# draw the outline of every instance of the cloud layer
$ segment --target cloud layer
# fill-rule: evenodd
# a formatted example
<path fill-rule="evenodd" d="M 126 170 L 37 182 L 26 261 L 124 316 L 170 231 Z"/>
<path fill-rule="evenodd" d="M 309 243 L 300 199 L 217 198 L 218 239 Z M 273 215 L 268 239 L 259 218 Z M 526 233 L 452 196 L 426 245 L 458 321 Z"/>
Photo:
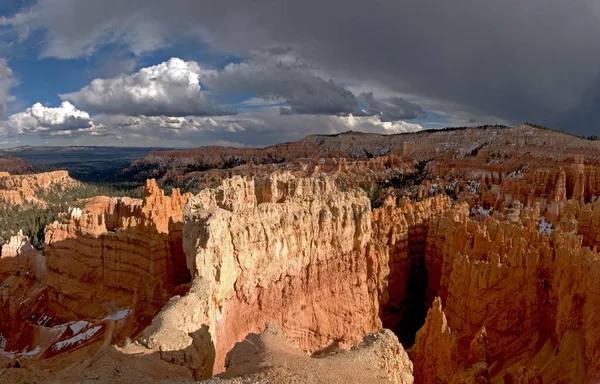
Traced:
<path fill-rule="evenodd" d="M 215 49 L 244 56 L 257 49 L 276 46 L 291 46 L 300 55 L 355 82 L 371 81 L 398 93 L 414 95 L 443 104 L 451 101 L 472 114 L 496 116 L 514 123 L 531 119 L 551 126 L 567 120 L 570 129 L 588 133 L 593 126 L 600 86 L 600 3 L 592 0 L 505 1 L 501 2 L 459 0 L 450 2 L 430 1 L 387 1 L 369 5 L 355 0 L 311 0 L 288 2 L 229 0 L 214 2 L 146 0 L 141 8 L 138 1 L 124 0 L 106 6 L 103 0 L 40 0 L 33 6 L 12 17 L 0 19 L 0 23 L 25 36 L 31 31 L 40 31 L 44 34 L 42 55 L 65 58 L 89 55 L 108 43 L 122 44 L 137 55 L 168 45 L 173 39 L 194 38 L 207 42 Z M 299 95 L 298 110 L 305 106 L 303 97 Z M 335 88 L 322 83 L 322 88 L 329 92 Z M 346 99 L 340 94 L 341 105 Z"/>
<path fill-rule="evenodd" d="M 245 94 L 250 93 L 268 103 L 273 102 L 284 104 L 279 110 L 282 115 L 301 114 L 305 115 L 364 116 L 377 116 L 381 121 L 388 122 L 426 117 L 426 113 L 421 106 L 398 97 L 391 97 L 388 101 L 376 100 L 372 92 L 365 93 L 361 97 L 368 107 L 364 111 L 357 96 L 331 79 L 325 81 L 316 71 L 300 61 L 289 57 L 290 50 L 282 54 L 267 52 L 256 53 L 246 62 L 229 64 L 221 70 L 202 69 L 198 63 L 174 58 L 157 65 L 140 69 L 137 73 L 106 79 L 96 79 L 78 91 L 61 95 L 62 100 L 69 100 L 84 109 L 95 113 L 154 116 L 215 116 L 235 114 L 232 110 L 224 110 L 206 95 L 217 97 L 232 93 Z M 201 90 L 201 83 L 206 85 L 211 91 Z"/>
<path fill-rule="evenodd" d="M 286 65 L 276 57 L 272 58 L 227 65 L 222 71 L 207 73 L 202 80 L 210 87 L 216 90 L 227 92 L 238 92 L 251 91 L 257 96 L 267 99 L 282 99 L 290 106 L 281 110 L 283 114 L 314 114 L 333 115 L 364 114 L 355 95 L 332 80 L 327 81 L 316 75 L 306 68 L 296 65 Z"/>
<path fill-rule="evenodd" d="M 389 122 L 407 119 L 425 118 L 427 115 L 426 111 L 418 104 L 405 100 L 400 97 L 392 97 L 387 101 L 380 101 L 376 100 L 372 92 L 361 94 L 361 98 L 368 106 L 367 112 L 372 115 L 378 115 L 381 121 L 385 122 Z"/>
<path fill-rule="evenodd" d="M 143 68 L 136 73 L 130 75 L 124 74 L 117 77 L 106 79 L 96 79 L 79 91 L 61 95 L 61 99 L 71 101 L 80 107 L 91 112 L 110 114 L 122 114 L 156 116 L 160 115 L 177 116 L 194 115 L 199 116 L 222 115 L 231 113 L 218 108 L 216 104 L 207 97 L 206 92 L 201 90 L 200 82 L 201 68 L 196 62 L 190 61 L 186 62 L 177 58 L 173 58 L 168 61 L 154 66 Z"/>
<path fill-rule="evenodd" d="M 281 142 L 298 140 L 310 134 L 331 134 L 345 132 L 351 130 L 384 134 L 410 132 L 422 129 L 421 125 L 403 122 L 381 122 L 378 118 L 371 116 L 354 117 L 305 115 L 281 116 L 276 108 L 269 108 L 256 113 L 231 116 L 201 117 L 175 117 L 147 116 L 99 115 L 94 118 L 95 123 L 102 126 L 111 127 L 112 131 L 126 141 L 134 142 L 138 145 L 155 145 L 168 142 L 175 146 L 225 145 L 232 146 L 265 146 Z"/>
<path fill-rule="evenodd" d="M 9 66 L 6 60 L 0 58 L 0 120 L 6 118 L 7 110 L 7 103 L 11 98 L 9 94 L 10 91 L 17 83 L 13 76 L 13 71 Z"/>

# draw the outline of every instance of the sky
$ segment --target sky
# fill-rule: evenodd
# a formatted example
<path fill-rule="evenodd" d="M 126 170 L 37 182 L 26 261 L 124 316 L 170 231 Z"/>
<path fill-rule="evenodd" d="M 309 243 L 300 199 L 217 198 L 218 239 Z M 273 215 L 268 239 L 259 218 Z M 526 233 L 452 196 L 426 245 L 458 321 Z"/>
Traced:
<path fill-rule="evenodd" d="M 530 121 L 578 134 L 599 134 L 600 94 L 600 0 L 453 0 L 372 0 L 253 0 L 0 0 L 0 149 L 22 145 L 97 145 L 191 147 L 210 145 L 253 147 L 297 140 L 314 133 L 336 133 L 350 130 L 380 133 L 398 133 L 448 126 L 496 124 L 514 125 Z"/>

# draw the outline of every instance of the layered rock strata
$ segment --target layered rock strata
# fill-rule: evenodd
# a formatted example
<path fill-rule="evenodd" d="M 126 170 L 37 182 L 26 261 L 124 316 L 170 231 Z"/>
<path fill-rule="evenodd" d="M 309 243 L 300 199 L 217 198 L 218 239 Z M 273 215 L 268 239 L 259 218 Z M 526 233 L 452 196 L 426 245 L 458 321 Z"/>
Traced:
<path fill-rule="evenodd" d="M 48 268 L 48 292 L 52 309 L 66 319 L 101 318 L 120 308 L 133 307 L 137 317 L 154 315 L 171 296 L 174 287 L 190 281 L 182 246 L 183 206 L 188 196 L 181 195 L 178 190 L 173 190 L 172 196 L 168 197 L 157 186 L 154 180 L 149 180 L 146 185 L 143 199 L 97 197 L 91 199 L 81 208 L 72 208 L 68 215 L 47 227 L 44 249 Z"/>
<path fill-rule="evenodd" d="M 0 282 L 18 272 L 25 272 L 29 271 L 34 274 L 36 278 L 45 282 L 46 278 L 46 264 L 45 257 L 33 247 L 26 236 L 20 231 L 16 236 L 12 236 L 8 242 L 1 247 L 0 254 Z"/>
<path fill-rule="evenodd" d="M 0 335 L 5 341 L 12 335 L 19 332 L 23 319 L 27 319 L 33 313 L 45 305 L 46 270 L 45 257 L 32 247 L 27 237 L 20 232 L 15 236 L 11 237 L 8 243 L 2 245 L 0 256 Z"/>
<path fill-rule="evenodd" d="M 337 346 L 348 346 L 360 342 L 364 334 L 378 330 L 380 326 L 377 291 L 370 290 L 377 277 L 369 267 L 374 256 L 366 251 L 371 235 L 370 203 L 362 192 L 339 192 L 330 179 L 297 179 L 286 173 L 273 175 L 255 186 L 253 180 L 235 177 L 216 190 L 206 190 L 189 200 L 185 210 L 184 243 L 188 262 L 194 281 L 190 292 L 184 297 L 172 299 L 144 333 L 143 341 L 149 348 L 160 349 L 163 358 L 189 365 L 194 369 L 196 377 L 201 378 L 223 370 L 226 353 L 250 332 L 260 332 L 267 321 L 275 322 L 288 338 L 297 342 L 301 349 L 314 352 Z"/>
<path fill-rule="evenodd" d="M 458 333 L 460 343 L 467 344 L 484 325 L 491 356 L 491 374 L 512 376 L 522 371 L 512 365 L 535 366 L 544 381 L 592 382 L 600 377 L 600 338 L 595 331 L 597 314 L 599 281 L 596 274 L 600 267 L 600 257 L 596 250 L 582 246 L 582 237 L 559 227 L 552 231 L 545 226 L 539 207 L 523 208 L 518 204 L 504 214 L 484 215 L 469 218 L 468 206 L 462 204 L 454 207 L 445 213 L 428 235 L 427 266 L 430 281 L 428 297 L 438 294 L 444 304 L 449 326 Z"/>

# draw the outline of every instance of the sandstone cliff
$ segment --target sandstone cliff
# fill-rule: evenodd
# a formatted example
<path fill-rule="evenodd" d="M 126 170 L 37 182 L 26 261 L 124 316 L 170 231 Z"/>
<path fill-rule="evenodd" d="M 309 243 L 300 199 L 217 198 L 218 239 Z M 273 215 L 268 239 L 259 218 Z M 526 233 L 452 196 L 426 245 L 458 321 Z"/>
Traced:
<path fill-rule="evenodd" d="M 183 364 L 189 360 L 200 362 L 194 367 L 197 377 L 209 377 L 211 372 L 223 371 L 226 352 L 251 332 L 259 332 L 268 320 L 278 324 L 288 338 L 297 342 L 302 349 L 314 352 L 337 345 L 348 346 L 360 342 L 364 334 L 378 330 L 380 325 L 377 293 L 369 290 L 377 277 L 368 270 L 369 258 L 367 247 L 371 234 L 369 201 L 364 194 L 357 192 L 338 192 L 329 179 L 297 179 L 287 174 L 279 174 L 264 180 L 265 185 L 254 185 L 253 180 L 235 178 L 213 191 L 204 191 L 189 201 L 185 209 L 184 245 L 194 283 L 187 296 L 173 299 L 144 333 L 144 342 L 148 347 L 161 350 L 165 359 L 179 361 Z M 206 357 L 206 351 L 213 349 L 215 355 Z M 165 351 L 186 351 L 182 354 L 173 354 Z M 204 365 L 213 361 L 215 367 Z"/>
<path fill-rule="evenodd" d="M 395 199 L 389 198 L 381 208 L 373 210 L 372 217 L 373 232 L 370 248 L 373 255 L 372 260 L 380 262 L 372 267 L 376 268 L 380 307 L 380 314 L 384 326 L 394 330 L 400 335 L 403 342 L 411 343 L 417 330 L 421 325 L 418 319 L 425 316 L 424 295 L 427 288 L 427 273 L 425 266 L 426 237 L 431 223 L 435 222 L 439 216 L 450 208 L 451 200 L 447 196 L 439 195 L 414 204 L 404 197 L 397 204 Z"/>
<path fill-rule="evenodd" d="M 3 350 L 6 345 L 6 341 L 19 332 L 23 318 L 27 318 L 35 311 L 32 307 L 40 307 L 44 305 L 43 295 L 45 291 L 46 275 L 45 257 L 31 246 L 27 237 L 18 232 L 17 236 L 11 237 L 9 243 L 2 245 L 0 256 L 0 336 L 4 341 L 4 345 L 0 350 Z"/>
<path fill-rule="evenodd" d="M 182 245 L 183 206 L 187 198 L 174 189 L 171 197 L 166 197 L 153 180 L 149 180 L 144 190 L 144 199 L 116 198 L 99 197 L 90 199 L 82 208 L 72 208 L 67 216 L 47 227 L 44 249 L 48 268 L 48 287 L 51 306 L 54 312 L 67 319 L 94 318 L 100 319 L 118 309 L 126 307 L 133 308 L 136 318 L 151 316 L 170 298 L 172 289 L 190 280 Z"/>
<path fill-rule="evenodd" d="M 45 257 L 31 246 L 28 238 L 20 231 L 16 236 L 12 236 L 7 244 L 2 245 L 0 252 L 0 282 L 12 275 L 18 272 L 22 272 L 31 271 L 39 280 L 46 281 L 46 266 Z"/>
<path fill-rule="evenodd" d="M 522 208 L 518 204 L 504 214 L 469 218 L 468 206 L 460 205 L 445 213 L 428 235 L 427 267 L 430 279 L 428 295 L 439 294 L 446 307 L 445 311 L 451 328 L 456 331 L 462 343 L 468 343 L 483 325 L 486 329 L 494 374 L 506 373 L 514 376 L 513 364 L 535 364 L 544 381 L 566 380 L 570 382 L 586 382 L 595 380 L 600 370 L 598 363 L 599 339 L 594 330 L 597 283 L 596 270 L 600 264 L 600 254 L 582 246 L 582 237 L 560 229 L 550 232 L 545 230 L 538 206 L 532 209 Z M 572 356 L 568 363 L 564 360 L 567 355 Z"/>

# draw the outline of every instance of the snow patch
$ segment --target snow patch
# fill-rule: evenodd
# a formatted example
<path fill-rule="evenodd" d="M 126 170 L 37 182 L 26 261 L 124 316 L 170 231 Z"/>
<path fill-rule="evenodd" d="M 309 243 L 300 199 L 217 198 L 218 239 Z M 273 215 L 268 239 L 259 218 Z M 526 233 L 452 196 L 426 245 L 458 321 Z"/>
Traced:
<path fill-rule="evenodd" d="M 90 325 L 90 323 L 86 321 L 77 321 L 77 322 L 70 324 L 69 327 L 71 330 L 73 334 L 77 334 Z"/>
<path fill-rule="evenodd" d="M 106 320 L 120 320 L 124 319 L 130 315 L 132 311 L 131 308 L 126 308 L 113 313 L 105 318 L 103 319 Z"/>
<path fill-rule="evenodd" d="M 471 209 L 471 214 L 479 213 L 481 215 L 489 215 L 492 213 L 493 209 L 494 208 L 485 209 L 481 206 L 473 206 Z"/>
<path fill-rule="evenodd" d="M 80 218 L 82 215 L 82 211 L 80 208 L 74 207 L 69 207 L 68 211 L 70 218 Z"/>
<path fill-rule="evenodd" d="M 480 185 L 480 181 L 470 180 L 468 181 L 467 182 L 467 189 L 469 193 L 477 193 L 477 192 L 479 189 Z"/>
<path fill-rule="evenodd" d="M 27 351 L 27 348 L 23 349 L 19 355 L 19 356 L 24 357 L 30 358 L 34 357 L 40 353 L 42 352 L 42 350 L 41 346 L 37 345 L 36 348 L 30 351 Z"/>
<path fill-rule="evenodd" d="M 99 325 L 94 327 L 93 327 L 68 339 L 60 341 L 56 343 L 52 346 L 52 349 L 57 352 L 61 351 L 63 349 L 73 346 L 80 345 L 94 336 L 103 326 Z"/>
<path fill-rule="evenodd" d="M 549 234 L 554 232 L 554 230 L 552 224 L 546 221 L 545 216 L 542 216 L 540 221 L 539 232 L 540 234 L 544 233 Z"/>

